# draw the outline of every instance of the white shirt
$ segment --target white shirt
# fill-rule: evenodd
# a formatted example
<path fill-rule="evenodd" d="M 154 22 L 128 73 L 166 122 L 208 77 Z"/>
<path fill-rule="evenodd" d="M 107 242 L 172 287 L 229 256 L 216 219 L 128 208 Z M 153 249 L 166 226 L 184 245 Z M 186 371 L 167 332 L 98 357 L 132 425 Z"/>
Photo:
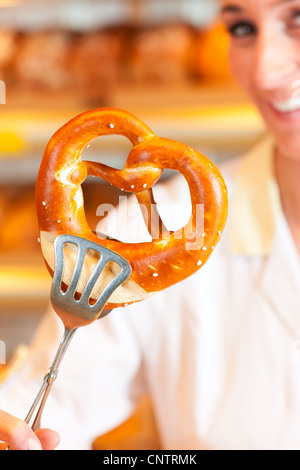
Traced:
<path fill-rule="evenodd" d="M 94 438 L 117 425 L 129 416 L 138 398 L 146 392 L 151 393 L 163 448 L 170 450 L 179 449 L 300 449 L 300 355 L 297 348 L 300 337 L 300 266 L 298 254 L 280 207 L 280 201 L 272 170 L 273 144 L 268 138 L 242 159 L 233 159 L 221 169 L 229 190 L 229 219 L 222 239 L 206 265 L 190 278 L 143 302 L 115 310 L 103 319 L 78 330 L 62 363 L 43 415 L 43 426 L 57 430 L 61 436 L 60 449 L 89 449 Z M 52 360 L 62 334 L 62 325 L 53 312 L 48 312 L 32 346 L 29 360 L 22 373 L 11 377 L 0 389 L 0 407 L 22 418 L 26 415 L 43 377 Z M 175 194 L 184 198 L 179 190 L 182 181 L 177 179 Z"/>

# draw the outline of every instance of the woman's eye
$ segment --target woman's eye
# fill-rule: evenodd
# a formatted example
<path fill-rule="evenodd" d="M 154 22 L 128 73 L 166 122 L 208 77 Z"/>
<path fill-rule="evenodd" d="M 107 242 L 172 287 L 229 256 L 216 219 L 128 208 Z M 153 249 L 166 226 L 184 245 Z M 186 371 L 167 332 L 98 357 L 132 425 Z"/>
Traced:
<path fill-rule="evenodd" d="M 292 15 L 292 19 L 289 22 L 289 27 L 294 28 L 299 28 L 300 26 L 300 11 L 294 11 Z"/>
<path fill-rule="evenodd" d="M 255 26 L 249 23 L 237 23 L 228 28 L 228 30 L 231 36 L 233 36 L 237 38 L 243 38 L 248 37 L 256 33 L 256 29 Z"/>

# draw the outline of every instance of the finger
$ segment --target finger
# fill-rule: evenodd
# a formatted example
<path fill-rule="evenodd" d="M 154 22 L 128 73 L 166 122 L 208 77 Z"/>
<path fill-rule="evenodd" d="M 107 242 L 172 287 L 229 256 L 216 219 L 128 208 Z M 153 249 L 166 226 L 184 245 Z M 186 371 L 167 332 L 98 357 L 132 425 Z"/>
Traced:
<path fill-rule="evenodd" d="M 12 416 L 4 411 L 0 410 L 0 439 L 8 443 L 11 448 L 17 450 L 42 450 L 42 446 L 38 438 L 32 430 L 26 423 L 19 419 Z"/>
<path fill-rule="evenodd" d="M 54 431 L 49 429 L 40 429 L 36 431 L 36 435 L 41 443 L 43 450 L 54 450 L 58 445 L 60 441 L 60 438 L 57 432 Z"/>

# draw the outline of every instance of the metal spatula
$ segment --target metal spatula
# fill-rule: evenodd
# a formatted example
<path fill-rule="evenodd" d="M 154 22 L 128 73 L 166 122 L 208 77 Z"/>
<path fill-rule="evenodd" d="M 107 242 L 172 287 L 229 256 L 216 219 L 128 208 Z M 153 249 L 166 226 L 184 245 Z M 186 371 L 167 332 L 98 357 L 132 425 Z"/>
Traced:
<path fill-rule="evenodd" d="M 64 325 L 64 333 L 56 354 L 52 363 L 44 378 L 42 385 L 26 417 L 25 422 L 29 424 L 39 403 L 40 405 L 32 425 L 32 429 L 36 430 L 40 428 L 42 413 L 53 383 L 57 376 L 59 366 L 74 334 L 79 327 L 89 324 L 95 320 L 106 315 L 109 311 L 102 311 L 106 303 L 116 288 L 120 286 L 124 281 L 128 279 L 131 273 L 131 266 L 124 258 L 102 246 L 85 239 L 79 237 L 68 235 L 61 235 L 54 241 L 55 266 L 51 291 L 51 302 L 54 309 L 61 319 Z M 116 263 L 119 267 L 119 271 L 109 282 L 103 289 L 96 301 L 91 302 L 91 295 L 94 287 L 105 267 L 112 262 Z M 77 258 L 72 277 L 67 289 L 63 290 L 63 274 L 65 266 L 65 261 L 64 250 L 65 246 L 73 246 L 77 247 Z M 81 295 L 78 294 L 77 288 L 87 254 L 92 250 L 93 256 L 97 255 L 99 259 L 83 290 Z"/>

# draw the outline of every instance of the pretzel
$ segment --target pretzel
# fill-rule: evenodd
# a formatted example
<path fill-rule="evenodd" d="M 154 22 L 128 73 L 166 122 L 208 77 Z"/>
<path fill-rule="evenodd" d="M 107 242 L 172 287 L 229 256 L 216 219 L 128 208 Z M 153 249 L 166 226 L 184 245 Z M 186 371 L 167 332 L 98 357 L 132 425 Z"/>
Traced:
<path fill-rule="evenodd" d="M 227 217 L 227 189 L 220 173 L 210 160 L 196 150 L 175 141 L 156 136 L 148 126 L 131 114 L 121 109 L 109 108 L 102 108 L 83 113 L 69 121 L 55 133 L 48 143 L 39 170 L 36 187 L 36 203 L 42 253 L 49 271 L 53 275 L 54 263 L 53 243 L 56 237 L 62 234 L 71 234 L 85 238 L 100 244 L 123 256 L 130 264 L 132 268 L 131 277 L 115 291 L 105 308 L 113 308 L 142 300 L 183 280 L 194 273 L 205 264 L 221 237 Z M 192 206 L 190 219 L 186 226 L 179 230 L 168 232 L 159 217 L 159 229 L 152 237 L 152 241 L 133 244 L 107 238 L 101 239 L 91 230 L 86 221 L 83 196 L 81 185 L 88 174 L 100 177 L 109 182 L 118 188 L 135 194 L 138 201 L 144 208 L 143 213 L 149 230 L 153 216 L 155 206 L 152 188 L 166 168 L 179 171 L 185 177 L 189 187 Z M 122 135 L 130 140 L 133 147 L 129 154 L 123 169 L 115 169 L 104 164 L 81 160 L 82 152 L 91 140 L 99 136 L 112 134 Z M 95 262 L 92 253 L 86 267 L 86 278 Z M 75 255 L 70 248 L 68 255 L 70 272 L 75 260 Z M 116 269 L 109 265 L 104 276 L 111 277 Z M 67 285 L 71 274 L 66 270 L 64 281 Z M 199 207 L 204 209 L 204 216 L 199 218 Z"/>

